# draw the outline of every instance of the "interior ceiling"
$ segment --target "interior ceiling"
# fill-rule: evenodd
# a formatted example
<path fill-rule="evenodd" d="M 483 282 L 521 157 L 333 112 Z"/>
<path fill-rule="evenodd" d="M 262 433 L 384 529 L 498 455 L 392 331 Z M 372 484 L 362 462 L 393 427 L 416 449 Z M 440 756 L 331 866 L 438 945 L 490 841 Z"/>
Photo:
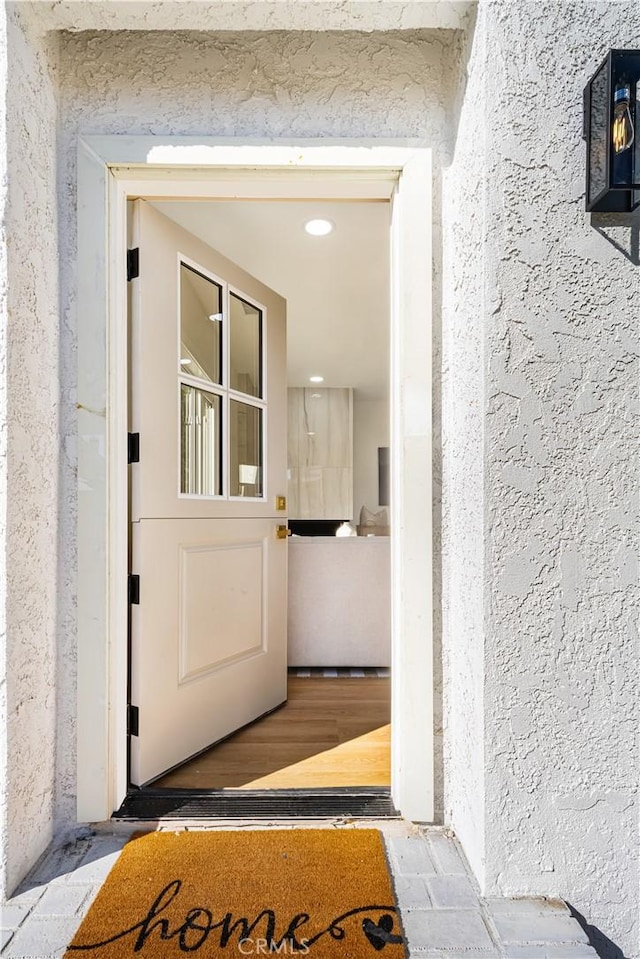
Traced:
<path fill-rule="evenodd" d="M 389 230 L 390 206 L 387 202 L 287 201 L 154 201 L 152 205 L 287 299 L 288 386 L 310 386 L 309 376 L 323 375 L 325 387 L 354 387 L 360 399 L 386 399 L 388 394 L 389 340 Z M 304 222 L 316 216 L 333 220 L 336 230 L 328 237 L 311 237 L 304 232 Z"/>

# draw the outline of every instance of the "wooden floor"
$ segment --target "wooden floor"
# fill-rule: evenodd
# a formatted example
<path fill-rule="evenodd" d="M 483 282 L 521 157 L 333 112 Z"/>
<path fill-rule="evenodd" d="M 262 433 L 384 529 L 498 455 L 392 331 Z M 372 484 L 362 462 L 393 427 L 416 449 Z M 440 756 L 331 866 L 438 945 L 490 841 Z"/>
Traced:
<path fill-rule="evenodd" d="M 289 676 L 287 703 L 275 712 L 245 728 L 156 782 L 153 786 L 165 788 L 243 788 L 247 789 L 370 786 L 389 787 L 390 781 L 390 680 L 381 678 L 302 678 Z"/>

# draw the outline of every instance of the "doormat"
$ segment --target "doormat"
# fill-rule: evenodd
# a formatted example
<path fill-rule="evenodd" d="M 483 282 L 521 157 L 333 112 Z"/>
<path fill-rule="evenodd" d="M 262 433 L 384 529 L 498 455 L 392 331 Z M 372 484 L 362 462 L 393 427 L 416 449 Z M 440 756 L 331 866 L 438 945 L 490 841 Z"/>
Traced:
<path fill-rule="evenodd" d="M 198 958 L 307 955 L 312 959 L 373 959 L 378 953 L 389 959 L 402 959 L 407 954 L 381 833 L 372 829 L 281 830 L 157 832 L 134 837 L 124 848 L 65 954 L 65 959 L 84 957 L 170 959 L 192 955 Z"/>

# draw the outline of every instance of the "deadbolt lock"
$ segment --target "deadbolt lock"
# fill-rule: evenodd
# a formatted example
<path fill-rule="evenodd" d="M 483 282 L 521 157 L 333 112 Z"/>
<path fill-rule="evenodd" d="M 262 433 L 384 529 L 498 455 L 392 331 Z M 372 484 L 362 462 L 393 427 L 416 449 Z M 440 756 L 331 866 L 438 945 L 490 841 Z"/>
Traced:
<path fill-rule="evenodd" d="M 286 496 L 278 495 L 276 498 L 276 510 L 280 511 L 284 511 L 287 509 L 287 505 Z"/>
<path fill-rule="evenodd" d="M 287 537 L 291 535 L 291 532 L 286 525 L 278 525 L 276 528 L 276 534 L 278 539 L 287 539 Z"/>

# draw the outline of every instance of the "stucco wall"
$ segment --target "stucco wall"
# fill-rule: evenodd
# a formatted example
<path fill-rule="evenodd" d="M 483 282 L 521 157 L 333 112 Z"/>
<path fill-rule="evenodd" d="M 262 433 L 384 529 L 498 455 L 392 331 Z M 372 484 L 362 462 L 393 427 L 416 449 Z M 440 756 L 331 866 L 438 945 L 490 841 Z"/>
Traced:
<path fill-rule="evenodd" d="M 485 211 L 487 185 L 485 130 L 486 103 L 483 80 L 486 46 L 482 31 L 471 28 L 461 55 L 460 71 L 463 76 L 453 158 L 443 177 L 443 228 L 442 365 L 443 373 L 442 396 L 442 583 L 444 710 L 445 821 L 454 824 L 470 862 L 481 883 L 484 879 L 485 805 L 484 734 L 484 590 L 485 586 L 484 533 L 484 337 L 486 298 L 484 275 Z"/>
<path fill-rule="evenodd" d="M 633 231 L 585 215 L 581 99 L 583 85 L 609 47 L 640 47 L 637 2 L 480 4 L 455 162 L 447 181 L 452 219 L 446 226 L 447 263 L 445 320 L 450 417 L 444 448 L 450 476 L 445 525 L 449 532 L 446 568 L 473 620 L 464 630 L 451 612 L 445 632 L 449 655 L 466 694 L 468 664 L 484 645 L 484 685 L 463 708 L 478 720 L 471 750 L 485 808 L 469 809 L 460 798 L 468 756 L 458 743 L 452 753 L 454 782 L 446 804 L 458 833 L 484 831 L 484 865 L 480 843 L 466 843 L 490 892 L 560 894 L 629 955 L 639 955 L 638 736 L 639 663 L 637 634 L 638 458 L 638 319 L 640 315 L 640 268 L 610 241 L 629 249 Z M 469 496 L 462 497 L 463 473 L 469 478 L 475 511 L 482 483 L 484 562 L 476 551 L 470 579 L 455 570 L 455 557 L 468 547 Z M 458 390 L 472 404 L 466 416 L 450 400 Z M 485 98 L 480 121 L 473 119 L 472 104 Z M 472 437 L 471 420 L 481 425 L 482 436 Z M 463 707 L 456 690 L 450 712 Z M 459 200 L 454 197 L 461 179 L 465 185 Z"/>
<path fill-rule="evenodd" d="M 1 14 L 6 30 L 6 108 L 3 112 L 8 149 L 1 152 L 7 175 L 2 180 L 3 221 L 7 239 L 3 292 L 2 353 L 1 363 L 4 397 L 2 408 L 4 447 L 2 461 L 3 506 L 2 605 L 4 623 L 3 664 L 6 669 L 4 733 L 8 758 L 0 814 L 2 818 L 2 880 L 10 889 L 47 846 L 53 834 L 55 777 L 58 538 L 60 502 L 58 495 L 58 258 L 56 212 L 56 146 L 55 45 L 32 34 L 30 19 L 10 4 Z"/>
<path fill-rule="evenodd" d="M 2 811 L 12 878 L 22 872 L 58 826 L 75 821 L 75 343 L 75 148 L 78 133 L 202 133 L 232 136 L 426 136 L 436 148 L 435 167 L 449 162 L 447 147 L 455 138 L 455 158 L 445 183 L 446 256 L 443 284 L 436 230 L 435 303 L 444 289 L 444 575 L 447 760 L 446 819 L 455 826 L 487 892 L 561 894 L 631 956 L 638 956 L 637 649 L 630 600 L 636 581 L 632 548 L 637 545 L 637 464 L 630 414 L 638 402 L 639 271 L 606 237 L 628 245 L 628 229 L 608 227 L 599 233 L 582 209 L 581 87 L 608 46 L 640 46 L 636 2 L 590 3 L 480 3 L 459 123 L 452 115 L 460 58 L 450 34 L 408 31 L 389 34 L 245 33 L 212 34 L 116 33 L 66 35 L 62 41 L 60 137 L 60 251 L 55 246 L 55 96 L 51 46 L 37 35 L 26 42 L 15 10 L 9 9 L 10 40 L 8 250 L 7 477 L 9 502 L 7 539 L 8 741 L 13 761 Z M 32 22 L 28 3 L 20 5 L 23 24 L 41 28 L 48 17 L 69 16 L 68 26 L 124 26 L 122 4 L 43 4 Z M 266 4 L 224 4 L 234 26 L 265 26 Z M 383 9 L 407 18 L 427 4 L 350 4 L 383 24 Z M 176 4 L 130 5 L 126 17 L 146 9 L 144 26 L 169 25 L 163 18 Z M 345 16 L 346 4 L 270 4 L 272 15 L 330 7 Z M 56 322 L 58 254 L 62 265 L 62 320 Z M 439 431 L 439 363 L 436 359 L 436 437 Z M 203 5 L 185 3 L 179 8 L 199 17 Z"/>

